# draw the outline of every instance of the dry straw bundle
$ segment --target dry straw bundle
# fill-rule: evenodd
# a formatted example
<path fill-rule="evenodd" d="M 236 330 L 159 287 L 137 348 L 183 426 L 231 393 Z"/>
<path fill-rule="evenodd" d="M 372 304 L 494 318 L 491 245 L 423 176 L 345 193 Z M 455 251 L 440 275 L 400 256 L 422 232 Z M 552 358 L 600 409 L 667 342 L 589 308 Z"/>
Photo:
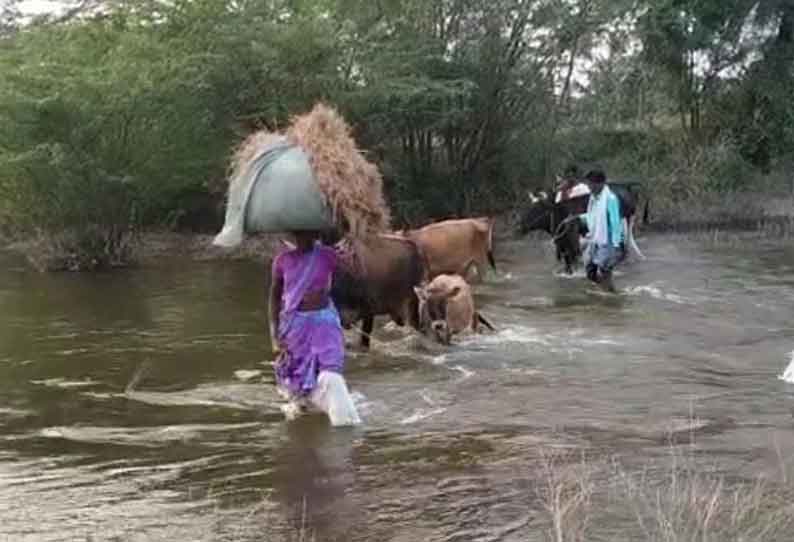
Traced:
<path fill-rule="evenodd" d="M 351 232 L 383 231 L 389 228 L 390 214 L 382 193 L 382 177 L 377 167 L 365 159 L 353 140 L 350 127 L 335 110 L 323 104 L 317 104 L 310 113 L 295 118 L 287 133 L 288 138 L 308 152 L 318 186 L 327 198 L 337 224 L 346 223 Z"/>
<path fill-rule="evenodd" d="M 390 224 L 390 213 L 384 198 L 382 177 L 377 167 L 365 159 L 353 140 L 350 127 L 334 108 L 318 103 L 309 113 L 294 117 L 285 135 L 262 130 L 252 134 L 243 141 L 233 154 L 230 174 L 231 188 L 244 179 L 251 163 L 267 147 L 284 141 L 299 146 L 308 156 L 314 182 L 324 198 L 335 225 L 346 233 L 358 237 L 387 230 Z"/>
<path fill-rule="evenodd" d="M 232 156 L 229 178 L 231 182 L 240 177 L 253 159 L 258 155 L 260 149 L 267 147 L 276 143 L 284 137 L 276 133 L 272 133 L 265 130 L 261 130 L 251 134 L 244 139 L 235 150 Z"/>

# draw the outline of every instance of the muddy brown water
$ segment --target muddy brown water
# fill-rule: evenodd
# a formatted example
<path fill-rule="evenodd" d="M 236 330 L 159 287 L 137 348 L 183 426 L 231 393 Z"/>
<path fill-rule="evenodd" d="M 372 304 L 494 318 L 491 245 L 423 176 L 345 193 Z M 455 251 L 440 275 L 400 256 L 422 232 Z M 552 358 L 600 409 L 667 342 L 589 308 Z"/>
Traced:
<path fill-rule="evenodd" d="M 662 234 L 640 240 L 649 260 L 625 267 L 615 280 L 622 293 L 617 298 L 594 293 L 581 278 L 558 277 L 548 247 L 524 241 L 502 242 L 498 251 L 499 273 L 476 290 L 482 310 L 498 326 L 498 333 L 460 340 L 447 350 L 398 329 L 380 329 L 371 354 L 350 353 L 346 376 L 366 424 L 356 429 L 332 429 L 320 415 L 286 422 L 273 388 L 265 330 L 264 271 L 254 263 L 163 261 L 156 267 L 103 274 L 37 274 L 13 255 L 0 255 L 0 540 L 295 540 L 302 530 L 319 540 L 486 541 L 531 539 L 534 526 L 530 510 L 538 479 L 529 466 L 542 446 L 566 446 L 643 461 L 665 454 L 674 435 L 696 436 L 698 449 L 735 477 L 750 477 L 775 470 L 794 448 L 792 413 L 794 386 L 780 379 L 794 349 L 794 249 L 756 242 L 720 249 Z"/>

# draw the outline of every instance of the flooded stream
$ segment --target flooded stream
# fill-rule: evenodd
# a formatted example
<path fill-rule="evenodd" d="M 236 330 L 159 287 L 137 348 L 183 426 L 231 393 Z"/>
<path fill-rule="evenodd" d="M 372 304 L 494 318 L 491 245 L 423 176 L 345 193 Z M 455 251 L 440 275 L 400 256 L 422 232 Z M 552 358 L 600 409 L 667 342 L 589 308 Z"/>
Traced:
<path fill-rule="evenodd" d="M 308 532 L 318 541 L 541 541 L 532 511 L 538 479 L 531 465 L 542 447 L 567 447 L 597 457 L 618 456 L 639 464 L 667 454 L 672 441 L 696 441 L 698 452 L 735 478 L 750 478 L 779 470 L 794 455 L 794 364 L 784 376 L 794 349 L 794 249 L 754 242 L 723 249 L 656 234 L 639 241 L 649 259 L 623 268 L 615 278 L 621 296 L 596 294 L 582 279 L 557 277 L 548 247 L 526 241 L 510 241 L 497 246 L 498 274 L 476 289 L 481 310 L 499 328 L 495 334 L 464 338 L 447 350 L 394 327 L 379 330 L 371 354 L 351 353 L 345 374 L 365 422 L 359 429 L 333 429 L 318 415 L 285 422 L 273 385 L 266 332 L 264 271 L 256 263 L 164 261 L 157 267 L 100 274 L 37 274 L 11 254 L 0 257 L 0 539 L 48 541 L 73 540 L 296 540 Z"/>

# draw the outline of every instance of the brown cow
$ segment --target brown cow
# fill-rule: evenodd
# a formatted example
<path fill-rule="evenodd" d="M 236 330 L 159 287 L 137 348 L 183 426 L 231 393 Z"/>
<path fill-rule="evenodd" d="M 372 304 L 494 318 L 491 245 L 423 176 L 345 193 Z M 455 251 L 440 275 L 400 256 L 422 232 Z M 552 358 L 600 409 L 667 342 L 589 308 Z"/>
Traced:
<path fill-rule="evenodd" d="M 424 331 L 431 330 L 434 334 L 436 339 L 443 344 L 450 344 L 453 335 L 469 332 L 478 332 L 480 322 L 492 331 L 494 327 L 476 311 L 471 286 L 459 275 L 442 274 L 434 278 L 429 284 L 414 289 L 419 302 L 419 308 L 420 328 Z"/>
<path fill-rule="evenodd" d="M 426 270 L 425 260 L 416 243 L 401 236 L 381 234 L 369 238 L 365 241 L 347 239 L 336 245 L 341 260 L 334 277 L 331 296 L 340 313 L 343 325 L 349 329 L 355 322 L 362 321 L 361 347 L 369 348 L 375 315 L 389 315 L 396 324 L 402 326 L 408 323 L 415 329 L 419 329 L 418 301 L 413 289 L 424 281 Z"/>
<path fill-rule="evenodd" d="M 496 269 L 493 254 L 493 230 L 494 220 L 489 217 L 472 218 L 442 221 L 428 225 L 420 229 L 403 232 L 403 235 L 417 243 L 424 254 L 428 265 L 428 276 L 430 280 L 441 274 L 456 274 L 467 278 L 469 268 L 473 266 L 477 271 L 478 277 L 481 281 L 487 271 L 486 264 L 490 264 L 492 268 Z"/>

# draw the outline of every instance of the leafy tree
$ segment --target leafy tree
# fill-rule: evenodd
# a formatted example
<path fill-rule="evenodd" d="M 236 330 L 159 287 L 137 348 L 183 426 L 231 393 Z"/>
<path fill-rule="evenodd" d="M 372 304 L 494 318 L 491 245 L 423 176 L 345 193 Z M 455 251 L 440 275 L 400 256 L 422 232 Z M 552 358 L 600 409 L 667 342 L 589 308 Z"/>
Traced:
<path fill-rule="evenodd" d="M 657 175 L 661 187 L 672 177 L 699 185 L 675 193 L 740 189 L 754 176 L 746 160 L 767 171 L 794 158 L 794 119 L 790 104 L 794 94 L 794 6 L 786 0 L 437 0 L 172 0 L 76 0 L 57 15 L 22 22 L 10 1 L 0 16 L 0 225 L 62 241 L 60 249 L 101 265 L 124 258 L 126 239 L 141 228 L 183 226 L 217 228 L 222 208 L 228 154 L 236 142 L 254 128 L 282 129 L 292 115 L 309 109 L 318 99 L 336 104 L 353 124 L 358 142 L 382 168 L 397 218 L 408 225 L 446 216 L 507 210 L 532 186 L 548 185 L 556 169 L 569 160 L 604 161 L 626 174 Z M 715 164 L 731 164 L 730 174 Z"/>

